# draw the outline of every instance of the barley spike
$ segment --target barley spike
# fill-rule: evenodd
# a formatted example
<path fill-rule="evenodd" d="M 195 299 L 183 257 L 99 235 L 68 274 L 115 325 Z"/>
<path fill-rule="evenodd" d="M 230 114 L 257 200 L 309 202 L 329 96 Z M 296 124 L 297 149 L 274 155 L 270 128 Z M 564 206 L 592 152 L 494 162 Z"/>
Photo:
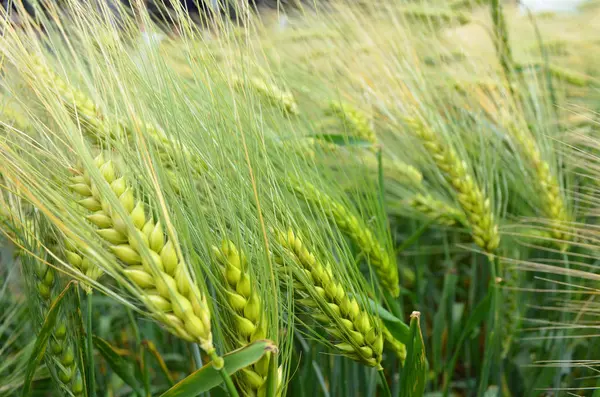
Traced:
<path fill-rule="evenodd" d="M 73 177 L 70 188 L 85 198 L 78 201 L 91 214 L 87 218 L 97 229 L 97 233 L 107 242 L 112 252 L 121 261 L 124 275 L 144 292 L 144 302 L 158 321 L 165 325 L 170 331 L 185 340 L 197 343 L 209 354 L 214 351 L 208 305 L 205 297 L 191 280 L 184 262 L 179 256 L 174 242 L 167 238 L 160 222 L 156 222 L 148 215 L 143 202 L 135 197 L 135 191 L 123 176 L 118 177 L 117 166 L 111 161 L 105 161 L 101 153 L 94 161 L 105 181 L 116 196 L 135 228 L 135 234 L 130 233 L 126 223 L 93 183 L 87 173 L 83 172 Z M 149 258 L 144 257 L 140 242 L 144 244 L 149 253 Z"/>
<path fill-rule="evenodd" d="M 225 290 L 227 303 L 233 314 L 232 322 L 235 329 L 235 335 L 237 339 L 235 343 L 237 349 L 253 342 L 267 337 L 266 322 L 267 320 L 258 290 L 257 281 L 248 270 L 246 256 L 240 252 L 232 241 L 224 240 L 220 247 L 213 246 L 212 250 L 221 267 L 223 283 Z M 241 370 L 241 376 L 238 377 L 239 387 L 247 396 L 266 396 L 266 381 L 269 369 L 270 354 L 266 354 L 256 363 Z"/>
<path fill-rule="evenodd" d="M 458 155 L 454 149 L 446 144 L 426 125 L 422 121 L 412 118 L 405 118 L 404 120 L 412 132 L 422 143 L 433 159 L 446 180 L 452 187 L 459 203 L 466 216 L 473 240 L 478 245 L 488 253 L 493 253 L 500 243 L 500 238 L 497 225 L 491 207 L 489 198 L 486 198 L 483 192 L 467 169 L 467 164 L 463 161 L 459 160 Z"/>
<path fill-rule="evenodd" d="M 310 204 L 318 208 L 322 207 L 332 222 L 343 232 L 349 236 L 362 251 L 367 255 L 369 262 L 373 267 L 382 285 L 395 297 L 399 296 L 400 292 L 398 269 L 395 262 L 381 245 L 370 230 L 366 226 L 362 221 L 348 211 L 344 206 L 318 190 L 315 186 L 306 182 L 294 183 L 294 189 Z"/>
<path fill-rule="evenodd" d="M 379 320 L 371 317 L 368 312 L 363 309 L 355 298 L 349 296 L 343 285 L 337 279 L 329 263 L 322 264 L 314 254 L 309 251 L 298 236 L 290 229 L 286 232 L 276 231 L 278 243 L 298 266 L 295 276 L 296 303 L 306 307 L 310 310 L 312 316 L 321 322 L 330 335 L 342 342 L 335 344 L 336 349 L 344 355 L 370 366 L 380 368 L 383 346 L 383 337 L 381 332 Z"/>

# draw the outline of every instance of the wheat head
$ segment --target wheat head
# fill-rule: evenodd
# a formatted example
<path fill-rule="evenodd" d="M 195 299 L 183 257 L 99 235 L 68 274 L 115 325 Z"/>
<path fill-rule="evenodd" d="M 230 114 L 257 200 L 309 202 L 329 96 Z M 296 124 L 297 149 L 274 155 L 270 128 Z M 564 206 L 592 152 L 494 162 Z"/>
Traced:
<path fill-rule="evenodd" d="M 233 322 L 237 348 L 245 346 L 250 343 L 267 337 L 267 320 L 258 290 L 257 281 L 248 270 L 246 256 L 238 250 L 232 241 L 224 240 L 219 248 L 213 245 L 212 250 L 221 267 L 227 303 L 233 313 Z M 241 370 L 242 375 L 238 377 L 240 389 L 250 396 L 264 396 L 266 392 L 266 380 L 268 376 L 270 355 L 266 354 L 256 363 Z"/>
<path fill-rule="evenodd" d="M 414 118 L 405 118 L 404 120 L 410 128 L 411 132 L 418 138 L 429 153 L 447 182 L 452 186 L 458 201 L 465 215 L 470 228 L 472 237 L 476 244 L 489 253 L 494 253 L 500 242 L 500 237 L 491 207 L 489 198 L 486 197 L 468 170 L 466 162 L 459 159 L 455 150 L 444 142 L 426 125 L 421 121 Z"/>
<path fill-rule="evenodd" d="M 84 170 L 72 178 L 71 190 L 84 197 L 77 202 L 90 213 L 85 218 L 97 228 L 98 235 L 105 240 L 112 252 L 120 262 L 125 276 L 142 290 L 144 302 L 157 320 L 167 327 L 171 332 L 185 340 L 197 343 L 209 354 L 214 352 L 210 320 L 210 313 L 206 298 L 191 280 L 185 263 L 178 253 L 175 243 L 167 238 L 160 222 L 155 222 L 146 210 L 144 202 L 136 198 L 136 192 L 123 176 L 118 177 L 117 167 L 111 160 L 105 161 L 101 154 L 94 162 L 113 194 L 117 197 L 121 207 L 128 215 L 135 228 L 131 233 L 125 221 L 106 199 Z M 149 254 L 149 258 L 144 256 L 141 243 Z"/>
<path fill-rule="evenodd" d="M 294 288 L 297 294 L 296 303 L 308 309 L 313 317 L 323 324 L 328 333 L 341 342 L 334 345 L 336 349 L 344 355 L 370 366 L 380 368 L 383 346 L 383 338 L 380 327 L 379 320 L 372 317 L 364 310 L 356 299 L 350 296 L 342 284 L 337 279 L 329 263 L 321 263 L 314 254 L 309 251 L 298 236 L 290 229 L 286 232 L 276 231 L 277 240 L 280 246 L 293 260 L 298 267 L 294 273 L 295 279 Z"/>
<path fill-rule="evenodd" d="M 395 297 L 399 296 L 400 292 L 398 269 L 395 262 L 381 245 L 368 227 L 341 204 L 337 202 L 327 195 L 318 190 L 315 186 L 307 182 L 298 182 L 293 185 L 295 191 L 301 195 L 308 203 L 318 208 L 323 208 L 330 219 L 342 232 L 349 236 L 367 257 L 369 262 L 372 266 L 377 274 L 381 284 Z"/>

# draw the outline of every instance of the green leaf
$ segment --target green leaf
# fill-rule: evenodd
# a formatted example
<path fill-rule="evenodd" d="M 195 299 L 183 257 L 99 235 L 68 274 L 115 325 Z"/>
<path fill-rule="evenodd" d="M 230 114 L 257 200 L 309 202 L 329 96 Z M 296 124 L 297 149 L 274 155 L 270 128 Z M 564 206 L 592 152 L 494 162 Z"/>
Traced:
<path fill-rule="evenodd" d="M 29 360 L 21 394 L 24 397 L 30 395 L 32 381 L 37 368 L 44 356 L 49 339 L 55 328 L 56 322 L 59 312 L 60 306 L 64 298 L 69 291 L 77 282 L 72 280 L 67 285 L 51 304 L 43 324 L 37 338 Z"/>
<path fill-rule="evenodd" d="M 133 361 L 118 354 L 111 344 L 101 338 L 94 335 L 93 338 L 93 343 L 113 371 L 140 396 L 144 395 L 142 386 L 135 375 L 136 369 L 136 365 Z"/>
<path fill-rule="evenodd" d="M 407 345 L 407 357 L 405 363 L 405 368 L 402 373 L 400 396 L 420 397 L 424 395 L 426 377 L 427 375 L 427 361 L 425 351 L 424 343 L 420 327 L 420 312 L 414 312 L 411 314 L 410 329 L 410 339 Z"/>
<path fill-rule="evenodd" d="M 401 320 L 385 309 L 379 304 L 370 299 L 369 298 L 369 303 L 371 307 L 375 314 L 379 316 L 395 339 L 406 345 L 409 343 L 410 337 L 410 327 Z"/>
<path fill-rule="evenodd" d="M 457 343 L 454 347 L 454 354 L 446 369 L 446 374 L 444 382 L 444 394 L 446 395 L 457 360 L 461 351 L 462 345 L 466 339 L 480 323 L 484 321 L 489 312 L 489 307 L 491 299 L 489 292 L 484 299 L 474 308 L 465 325 Z"/>
<path fill-rule="evenodd" d="M 219 385 L 223 382 L 218 370 L 214 368 L 212 362 L 210 362 L 181 381 L 161 395 L 161 397 L 194 397 Z M 224 364 L 224 369 L 230 375 L 258 361 L 266 352 L 277 353 L 277 346 L 272 342 L 268 340 L 260 340 L 223 356 Z"/>
<path fill-rule="evenodd" d="M 374 145 L 370 142 L 359 137 L 351 136 L 340 134 L 316 134 L 310 136 L 315 139 L 322 140 L 328 142 L 333 143 L 339 146 L 351 146 L 370 147 Z"/>

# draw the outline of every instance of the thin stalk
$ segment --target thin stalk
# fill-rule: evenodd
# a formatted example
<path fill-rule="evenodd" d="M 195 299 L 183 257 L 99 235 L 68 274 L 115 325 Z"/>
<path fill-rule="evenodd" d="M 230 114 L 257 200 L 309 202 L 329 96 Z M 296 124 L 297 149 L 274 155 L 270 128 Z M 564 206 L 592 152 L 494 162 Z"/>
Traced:
<path fill-rule="evenodd" d="M 489 318 L 487 326 L 486 335 L 484 358 L 480 376 L 480 381 L 477 394 L 478 397 L 484 397 L 487 388 L 490 372 L 496 350 L 496 341 L 499 334 L 497 328 L 500 303 L 499 299 L 499 294 L 497 293 L 496 282 L 497 275 L 496 270 L 498 263 L 498 256 L 488 257 L 490 264 L 490 278 L 488 286 L 491 299 Z"/>
<path fill-rule="evenodd" d="M 500 0 L 491 0 L 490 4 L 492 20 L 494 25 L 494 41 L 499 61 L 510 89 L 512 93 L 512 70 L 513 64 L 511 48 L 510 48 L 506 23 L 503 13 L 501 2 Z"/>
<path fill-rule="evenodd" d="M 95 376 L 94 353 L 92 325 L 93 313 L 93 291 L 91 288 L 87 294 L 87 322 L 86 326 L 88 362 L 90 388 L 89 386 L 90 393 L 90 397 L 96 397 L 95 384 Z"/>
<path fill-rule="evenodd" d="M 236 389 L 230 376 L 224 368 L 224 363 L 223 358 L 218 356 L 214 350 L 209 354 L 209 356 L 213 362 L 213 367 L 218 371 L 222 378 L 225 384 L 227 390 L 230 396 L 235 397 L 240 397 Z"/>
<path fill-rule="evenodd" d="M 192 344 L 192 351 L 196 367 L 197 370 L 203 366 L 202 356 L 201 355 L 201 351 L 198 345 L 196 344 Z"/>
<path fill-rule="evenodd" d="M 430 219 L 419 227 L 420 228 L 416 231 L 407 239 L 396 249 L 396 254 L 402 253 L 406 249 L 415 243 L 421 236 L 438 218 Z"/>
<path fill-rule="evenodd" d="M 381 381 L 383 388 L 383 396 L 386 397 L 392 397 L 390 389 L 386 379 L 385 374 L 383 370 L 379 370 L 381 371 L 378 371 Z"/>

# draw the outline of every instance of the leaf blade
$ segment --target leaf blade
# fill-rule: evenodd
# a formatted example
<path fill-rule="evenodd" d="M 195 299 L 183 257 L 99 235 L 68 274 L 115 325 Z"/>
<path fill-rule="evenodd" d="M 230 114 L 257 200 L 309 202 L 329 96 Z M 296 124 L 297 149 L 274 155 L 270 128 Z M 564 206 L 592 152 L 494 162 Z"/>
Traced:
<path fill-rule="evenodd" d="M 210 362 L 181 381 L 161 395 L 160 397 L 194 397 L 201 393 L 209 390 L 221 384 L 223 380 L 216 369 L 213 367 L 212 362 Z M 223 356 L 224 366 L 222 370 L 226 370 L 229 375 L 258 361 L 262 356 L 268 352 L 276 353 L 277 349 L 274 343 L 268 340 L 259 340 L 249 345 L 234 351 Z"/>

